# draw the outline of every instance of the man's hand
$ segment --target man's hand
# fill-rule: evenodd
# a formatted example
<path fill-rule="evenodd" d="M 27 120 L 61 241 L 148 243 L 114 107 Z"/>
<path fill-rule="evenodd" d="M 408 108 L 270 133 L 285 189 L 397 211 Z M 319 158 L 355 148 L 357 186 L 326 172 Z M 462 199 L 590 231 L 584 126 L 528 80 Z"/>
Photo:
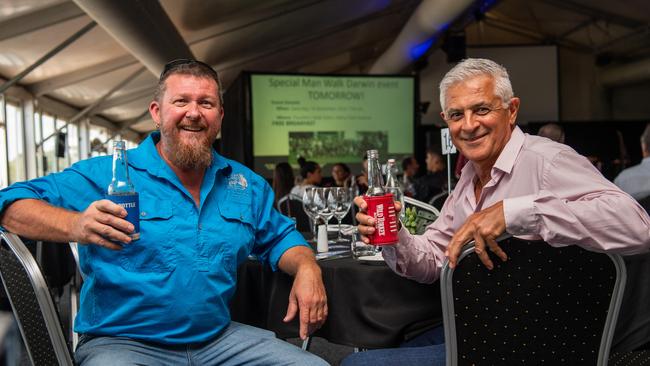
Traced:
<path fill-rule="evenodd" d="M 505 232 L 506 227 L 503 209 L 503 200 L 490 207 L 470 216 L 460 229 L 453 236 L 445 253 L 449 260 L 451 269 L 455 267 L 462 248 L 467 243 L 474 239 L 475 243 L 475 252 L 486 267 L 491 270 L 494 266 L 486 251 L 486 246 L 503 261 L 507 261 L 507 254 L 497 245 L 496 238 Z"/>
<path fill-rule="evenodd" d="M 327 298 L 322 280 L 320 267 L 314 261 L 311 263 L 303 264 L 297 271 L 289 297 L 289 303 L 286 315 L 282 321 L 289 322 L 294 319 L 295 315 L 299 310 L 299 320 L 300 324 L 299 331 L 300 338 L 304 340 L 312 333 L 320 328 L 328 316 Z"/>
<path fill-rule="evenodd" d="M 361 236 L 361 239 L 364 243 L 369 244 L 369 240 L 368 236 L 373 234 L 375 230 L 375 222 L 374 218 L 366 214 L 367 210 L 367 204 L 361 195 L 354 199 L 354 204 L 360 209 L 356 215 L 357 222 L 359 223 L 358 227 L 358 231 Z M 401 205 L 399 201 L 395 201 L 395 212 L 398 217 L 401 209 Z M 397 225 L 400 225 L 399 220 Z"/>
<path fill-rule="evenodd" d="M 76 215 L 76 219 L 72 221 L 70 228 L 70 233 L 74 241 L 81 243 L 93 243 L 114 250 L 119 250 L 123 247 L 115 242 L 130 243 L 131 239 L 127 234 L 133 232 L 134 226 L 124 219 L 127 215 L 126 209 L 106 199 L 91 203 L 86 210 Z"/>

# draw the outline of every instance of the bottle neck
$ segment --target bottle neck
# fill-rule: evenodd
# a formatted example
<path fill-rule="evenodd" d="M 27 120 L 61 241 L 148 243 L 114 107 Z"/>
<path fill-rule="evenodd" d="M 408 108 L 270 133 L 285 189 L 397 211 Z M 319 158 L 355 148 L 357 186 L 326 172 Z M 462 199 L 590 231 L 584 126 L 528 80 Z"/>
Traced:
<path fill-rule="evenodd" d="M 110 194 L 116 194 L 133 192 L 134 188 L 129 179 L 128 164 L 125 150 L 116 148 L 113 153 L 112 174 L 112 180 L 107 192 Z"/>
<path fill-rule="evenodd" d="M 386 181 L 386 187 L 392 187 L 396 186 L 397 182 L 397 180 L 394 173 L 394 166 L 390 165 L 387 166 Z"/>
<path fill-rule="evenodd" d="M 378 159 L 374 158 L 368 158 L 368 189 L 366 194 L 369 196 L 378 196 L 384 194 L 384 186 L 381 171 L 379 164 Z"/>

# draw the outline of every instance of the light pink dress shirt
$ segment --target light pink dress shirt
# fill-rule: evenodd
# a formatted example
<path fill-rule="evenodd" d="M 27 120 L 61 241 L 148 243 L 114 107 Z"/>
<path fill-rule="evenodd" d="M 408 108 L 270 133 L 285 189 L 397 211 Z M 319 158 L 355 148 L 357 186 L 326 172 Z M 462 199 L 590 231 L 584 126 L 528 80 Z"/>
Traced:
<path fill-rule="evenodd" d="M 400 242 L 394 246 L 386 247 L 381 251 L 387 263 L 396 273 L 419 282 L 432 283 L 438 278 L 445 259 L 444 252 L 453 235 L 465 222 L 470 215 L 503 200 L 507 232 L 519 238 L 530 240 L 543 240 L 553 246 L 578 245 L 588 250 L 599 252 L 605 251 L 626 254 L 644 253 L 650 251 L 650 219 L 644 209 L 629 196 L 603 177 L 589 161 L 569 147 L 541 137 L 524 134 L 517 126 L 491 171 L 491 179 L 484 187 L 477 201 L 474 191 L 475 170 L 471 162 L 464 166 L 460 180 L 442 209 L 440 217 L 428 227 L 423 235 L 412 235 L 403 227 L 399 233 Z"/>

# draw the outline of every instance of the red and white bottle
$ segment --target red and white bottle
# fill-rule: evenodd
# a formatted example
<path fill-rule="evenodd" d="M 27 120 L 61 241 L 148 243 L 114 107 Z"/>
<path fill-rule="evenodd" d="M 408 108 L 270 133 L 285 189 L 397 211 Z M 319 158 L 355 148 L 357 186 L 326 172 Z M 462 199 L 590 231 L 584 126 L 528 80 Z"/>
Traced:
<path fill-rule="evenodd" d="M 368 164 L 368 189 L 364 197 L 364 199 L 368 205 L 367 214 L 375 218 L 375 232 L 369 236 L 370 244 L 379 246 L 396 244 L 398 240 L 398 233 L 397 216 L 395 210 L 393 194 L 385 192 L 383 180 L 379 163 L 378 150 L 367 150 Z"/>

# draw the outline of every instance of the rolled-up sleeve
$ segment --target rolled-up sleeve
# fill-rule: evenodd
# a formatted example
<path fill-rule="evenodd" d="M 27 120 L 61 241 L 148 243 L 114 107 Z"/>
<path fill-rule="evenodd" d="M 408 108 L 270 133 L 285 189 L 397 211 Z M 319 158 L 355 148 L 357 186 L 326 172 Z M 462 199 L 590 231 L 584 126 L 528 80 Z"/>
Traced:
<path fill-rule="evenodd" d="M 258 200 L 259 204 L 258 208 L 256 230 L 256 242 L 252 253 L 262 260 L 267 262 L 275 272 L 278 268 L 278 263 L 283 254 L 289 249 L 293 247 L 300 246 L 310 247 L 306 242 L 304 238 L 295 228 L 294 221 L 280 213 L 273 205 L 274 200 L 274 196 L 270 186 L 264 181 L 259 193 Z"/>
<path fill-rule="evenodd" d="M 455 201 L 453 193 L 447 200 L 438 219 L 428 227 L 422 235 L 411 235 L 406 228 L 402 227 L 399 233 L 399 242 L 393 246 L 383 246 L 382 254 L 388 266 L 399 275 L 423 283 L 432 283 L 438 279 L 445 260 L 445 250 L 453 235 L 451 231 L 453 219 L 452 208 Z"/>

